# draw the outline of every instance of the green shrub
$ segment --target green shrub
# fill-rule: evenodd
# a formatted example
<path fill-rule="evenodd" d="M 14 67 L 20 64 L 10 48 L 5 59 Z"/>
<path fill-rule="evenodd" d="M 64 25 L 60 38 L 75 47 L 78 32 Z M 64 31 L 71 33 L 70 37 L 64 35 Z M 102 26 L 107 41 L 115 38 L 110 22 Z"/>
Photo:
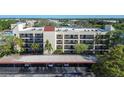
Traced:
<path fill-rule="evenodd" d="M 54 54 L 63 54 L 63 53 L 62 49 L 58 49 L 54 51 Z"/>

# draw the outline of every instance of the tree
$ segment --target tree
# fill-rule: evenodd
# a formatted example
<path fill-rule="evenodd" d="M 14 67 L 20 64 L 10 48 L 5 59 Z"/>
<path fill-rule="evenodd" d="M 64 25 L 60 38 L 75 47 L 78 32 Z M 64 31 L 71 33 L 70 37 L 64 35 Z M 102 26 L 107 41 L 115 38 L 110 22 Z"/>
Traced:
<path fill-rule="evenodd" d="M 1 45 L 0 48 L 0 57 L 2 57 L 6 55 L 8 55 L 12 53 L 12 50 L 10 45 Z"/>
<path fill-rule="evenodd" d="M 16 23 L 16 20 L 8 19 L 1 19 L 0 22 L 0 30 L 3 30 L 10 29 L 10 25 Z"/>
<path fill-rule="evenodd" d="M 14 36 L 13 39 L 13 44 L 15 47 L 15 49 L 13 49 L 19 53 L 23 52 L 24 50 L 23 46 L 24 44 L 23 40 L 20 38 Z"/>
<path fill-rule="evenodd" d="M 17 37 L 14 37 L 13 40 L 15 45 L 17 45 L 21 47 L 22 47 L 24 43 L 23 40 Z"/>
<path fill-rule="evenodd" d="M 118 46 L 111 47 L 108 51 L 108 52 L 103 55 L 98 56 L 98 58 L 99 62 L 108 61 L 114 61 L 112 62 L 120 61 L 124 61 L 124 45 L 116 45 Z"/>
<path fill-rule="evenodd" d="M 106 53 L 103 55 L 98 57 L 98 59 L 97 63 L 93 64 L 92 66 L 92 70 L 96 76 L 124 76 L 124 45 L 118 45 L 116 46 L 115 46 L 109 49 L 108 53 Z"/>
<path fill-rule="evenodd" d="M 124 65 L 124 62 L 119 61 L 115 62 L 105 61 L 107 62 L 103 62 L 97 63 L 92 65 L 92 71 L 93 71 L 95 75 L 101 77 L 99 76 L 108 77 L 115 77 L 124 76 L 124 67 L 123 69 Z"/>
<path fill-rule="evenodd" d="M 115 61 L 121 60 L 119 61 L 123 60 L 124 62 L 124 45 L 116 45 L 118 46 L 114 46 L 112 49 L 111 47 L 108 53 L 108 54 L 110 58 L 108 58 L 108 59 L 112 58 L 111 59 Z"/>
<path fill-rule="evenodd" d="M 23 51 L 23 47 L 24 43 L 22 39 L 14 36 L 4 36 L 3 38 L 4 42 L 8 45 L 8 44 L 12 47 L 12 51 L 15 52 L 19 53 L 19 51 L 20 53 L 22 49 Z"/>
<path fill-rule="evenodd" d="M 80 54 L 88 49 L 88 46 L 85 44 L 76 44 L 74 48 L 76 53 L 79 54 Z"/>
<path fill-rule="evenodd" d="M 118 24 L 120 23 L 112 25 L 115 26 L 113 27 L 119 30 L 124 30 L 124 24 L 120 24 L 122 23 Z"/>
<path fill-rule="evenodd" d="M 94 40 L 96 44 L 100 42 L 101 40 L 102 42 L 102 34 L 101 33 L 97 33 L 94 39 Z"/>
<path fill-rule="evenodd" d="M 58 26 L 59 24 L 55 22 L 50 21 L 45 19 L 41 19 L 41 21 L 40 19 L 38 23 L 37 21 L 34 25 L 35 27 L 48 26 Z"/>
<path fill-rule="evenodd" d="M 35 54 L 37 49 L 38 50 L 40 47 L 41 46 L 37 43 L 33 43 L 32 45 L 31 43 L 31 47 L 34 52 Z"/>
<path fill-rule="evenodd" d="M 46 39 L 45 46 L 45 50 L 48 51 L 49 55 L 50 53 L 53 49 L 51 44 L 48 39 L 47 41 Z"/>
<path fill-rule="evenodd" d="M 0 47 L 1 52 L 0 50 L 1 57 L 5 55 L 8 55 L 22 52 L 23 48 L 22 47 L 24 43 L 23 43 L 22 39 L 18 38 L 14 36 L 8 36 L 0 35 L 1 40 L 3 43 Z"/>
<path fill-rule="evenodd" d="M 123 30 L 115 31 L 117 30 L 113 31 L 109 31 L 106 35 L 109 35 L 109 37 L 107 38 L 109 42 L 109 46 L 111 47 L 115 46 L 119 44 L 124 44 L 124 31 Z"/>
<path fill-rule="evenodd" d="M 3 28 L 0 24 L 0 33 L 3 29 Z"/>

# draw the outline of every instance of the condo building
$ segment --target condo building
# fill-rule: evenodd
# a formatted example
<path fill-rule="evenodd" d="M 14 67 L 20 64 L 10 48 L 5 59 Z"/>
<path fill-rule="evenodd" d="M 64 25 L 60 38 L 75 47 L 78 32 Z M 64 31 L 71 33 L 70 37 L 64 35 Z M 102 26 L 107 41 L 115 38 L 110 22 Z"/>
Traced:
<path fill-rule="evenodd" d="M 108 36 L 105 34 L 109 31 L 111 31 L 115 29 L 110 25 L 106 25 L 104 29 L 98 28 L 79 28 L 61 27 L 55 27 L 51 26 L 39 27 L 34 27 L 26 28 L 25 25 L 27 24 L 23 23 L 16 23 L 18 24 L 13 24 L 12 23 L 11 28 L 13 32 L 13 36 L 14 35 L 22 39 L 25 43 L 24 42 L 24 47 L 26 51 L 26 53 L 31 53 L 32 51 L 31 44 L 33 43 L 37 43 L 41 46 L 40 47 L 37 51 L 40 53 L 44 54 L 46 53 L 45 48 L 46 39 L 47 41 L 48 39 L 51 44 L 53 49 L 51 52 L 51 53 L 58 49 L 62 49 L 63 52 L 68 54 L 72 53 L 71 54 L 75 53 L 74 48 L 75 45 L 79 43 L 80 44 L 87 44 L 89 49 L 85 52 L 89 54 L 98 53 L 102 53 L 108 50 L 108 46 L 107 45 L 108 41 L 106 39 Z"/>

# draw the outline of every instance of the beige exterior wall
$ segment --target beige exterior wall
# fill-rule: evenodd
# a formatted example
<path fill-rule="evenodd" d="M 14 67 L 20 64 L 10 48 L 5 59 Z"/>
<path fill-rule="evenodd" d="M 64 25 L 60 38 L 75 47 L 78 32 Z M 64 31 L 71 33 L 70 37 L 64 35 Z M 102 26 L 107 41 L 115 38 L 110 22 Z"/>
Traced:
<path fill-rule="evenodd" d="M 54 31 L 44 31 L 43 34 L 43 40 L 44 46 L 43 44 L 44 48 L 44 54 L 47 54 L 47 51 L 45 51 L 45 44 L 46 40 L 50 40 L 49 41 L 52 45 L 53 50 L 50 52 L 53 53 L 56 49 L 56 32 Z"/>
<path fill-rule="evenodd" d="M 93 40 L 94 41 L 93 46 L 92 52 L 93 50 L 94 54 L 95 52 L 94 53 L 96 43 L 95 43 L 94 39 L 80 39 L 80 35 L 93 35 L 95 39 L 95 36 L 99 34 L 101 35 L 105 35 L 107 33 L 105 32 L 96 31 L 98 32 L 91 31 L 93 32 L 89 31 L 64 31 L 66 32 L 62 31 L 58 31 L 57 33 L 56 31 L 56 39 L 55 37 L 56 40 L 54 41 L 60 40 L 64 41 L 63 42 L 62 44 L 59 44 L 55 43 L 55 46 L 60 45 L 62 45 L 64 47 L 62 49 L 64 53 L 65 49 L 64 46 L 66 45 L 76 45 L 74 44 L 64 44 L 64 43 L 65 40 L 78 40 L 78 43 L 80 43 L 80 40 Z M 78 35 L 78 39 L 65 39 L 64 37 L 66 35 Z M 57 35 L 63 35 L 63 38 L 64 39 L 57 39 Z M 55 49 L 57 49 L 56 46 Z M 72 49 L 67 49 L 70 50 Z M 97 43 L 97 45 L 98 45 L 98 44 Z M 99 45 L 100 45 L 100 44 L 99 43 Z"/>
<path fill-rule="evenodd" d="M 95 37 L 97 34 L 104 35 L 106 34 L 106 32 L 96 31 L 38 31 L 32 30 L 34 31 L 20 31 L 16 32 L 16 36 L 19 37 L 19 34 L 33 34 L 34 37 L 35 34 L 39 34 L 43 33 L 43 50 L 44 54 L 47 54 L 47 51 L 45 51 L 45 44 L 46 40 L 49 40 L 50 44 L 51 43 L 53 50 L 50 52 L 52 53 L 57 49 L 57 45 L 60 45 L 58 44 L 57 44 L 57 40 L 61 40 L 64 42 L 61 44 L 63 48 L 62 47 L 63 53 L 65 51 L 65 47 L 63 46 L 65 46 L 64 41 L 67 40 L 77 40 L 79 44 L 80 42 L 80 40 L 93 40 L 95 39 L 80 39 L 80 35 L 93 35 Z M 65 39 L 64 36 L 66 35 L 78 35 L 78 38 L 76 39 Z M 57 39 L 57 35 L 63 35 L 63 38 L 61 39 Z M 94 40 L 93 47 L 92 51 L 96 50 L 95 49 L 95 45 L 96 45 L 95 41 Z M 68 44 L 71 45 L 76 45 L 74 44 Z M 71 49 L 66 49 L 69 50 L 73 50 Z M 67 43 L 66 45 L 68 45 Z"/>

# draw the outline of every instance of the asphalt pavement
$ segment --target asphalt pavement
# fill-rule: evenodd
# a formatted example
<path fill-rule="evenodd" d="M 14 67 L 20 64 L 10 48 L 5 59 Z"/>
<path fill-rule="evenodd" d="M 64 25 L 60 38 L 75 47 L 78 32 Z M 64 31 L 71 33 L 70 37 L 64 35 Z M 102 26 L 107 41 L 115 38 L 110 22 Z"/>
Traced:
<path fill-rule="evenodd" d="M 0 77 L 93 77 L 96 75 L 92 74 L 94 73 L 90 71 L 89 68 L 85 67 L 0 67 Z"/>

